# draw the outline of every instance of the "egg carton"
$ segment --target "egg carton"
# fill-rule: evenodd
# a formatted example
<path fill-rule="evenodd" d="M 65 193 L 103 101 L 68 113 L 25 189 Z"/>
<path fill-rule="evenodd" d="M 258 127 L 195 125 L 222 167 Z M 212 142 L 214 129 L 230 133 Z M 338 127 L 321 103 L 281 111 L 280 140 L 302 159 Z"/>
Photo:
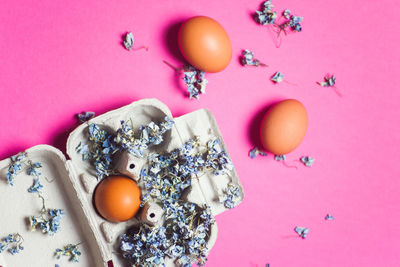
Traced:
<path fill-rule="evenodd" d="M 120 254 L 118 247 L 119 236 L 132 226 L 143 222 L 152 225 L 163 224 L 163 209 L 156 203 L 147 203 L 134 218 L 126 222 L 114 223 L 108 222 L 96 213 L 92 202 L 94 190 L 98 183 L 94 167 L 88 161 L 84 161 L 76 149 L 80 142 L 87 142 L 89 125 L 93 123 L 110 132 L 115 132 L 120 126 L 120 120 L 130 121 L 134 130 L 138 130 L 141 125 L 145 125 L 153 121 L 157 123 L 162 122 L 166 116 L 173 118 L 169 108 L 157 99 L 143 99 L 96 117 L 76 128 L 69 136 L 67 142 L 67 159 L 60 150 L 48 145 L 39 145 L 26 150 L 27 156 L 31 161 L 42 163 L 42 175 L 43 193 L 47 208 L 63 208 L 67 214 L 62 219 L 60 231 L 51 237 L 38 231 L 31 232 L 29 228 L 28 216 L 38 214 L 42 206 L 41 200 L 35 194 L 27 193 L 27 188 L 32 185 L 33 178 L 24 171 L 17 176 L 14 186 L 8 185 L 5 178 L 11 159 L 0 160 L 0 239 L 8 234 L 18 232 L 24 237 L 24 250 L 18 254 L 12 255 L 5 251 L 0 254 L 0 267 L 27 266 L 53 266 L 57 263 L 61 266 L 119 266 L 129 266 Z M 227 151 L 217 124 L 211 112 L 204 108 L 175 118 L 173 128 L 166 132 L 162 144 L 150 147 L 152 152 L 169 152 L 180 147 L 187 141 L 197 136 L 203 144 L 215 137 L 221 141 L 222 148 Z M 202 206 L 206 204 L 210 206 L 212 215 L 215 216 L 227 210 L 223 203 L 224 197 L 223 191 L 230 182 L 240 187 L 240 203 L 244 196 L 240 181 L 234 168 L 225 174 L 216 176 L 211 173 L 205 173 L 198 177 L 192 178 L 191 185 L 183 200 Z M 120 173 L 134 178 L 142 190 L 139 172 L 146 163 L 145 159 L 136 157 L 128 153 L 122 153 L 116 167 Z M 66 257 L 58 260 L 54 257 L 56 248 L 60 248 L 69 243 L 75 244 L 80 243 L 79 247 L 82 252 L 79 263 L 71 263 Z M 207 247 L 211 250 L 217 238 L 217 226 L 214 222 L 211 226 Z M 175 266 L 174 259 L 166 258 L 166 266 Z"/>

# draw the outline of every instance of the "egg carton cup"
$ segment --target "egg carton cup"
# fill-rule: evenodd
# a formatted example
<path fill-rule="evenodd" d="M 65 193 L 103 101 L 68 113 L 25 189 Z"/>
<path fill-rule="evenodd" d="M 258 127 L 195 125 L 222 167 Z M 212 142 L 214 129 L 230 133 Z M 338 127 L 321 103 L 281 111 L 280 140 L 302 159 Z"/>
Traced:
<path fill-rule="evenodd" d="M 14 186 L 8 185 L 5 178 L 11 159 L 0 160 L 0 239 L 11 233 L 19 233 L 23 236 L 25 249 L 18 254 L 12 255 L 6 251 L 0 253 L 0 266 L 6 267 L 23 266 L 53 266 L 57 263 L 61 266 L 99 266 L 109 267 L 111 263 L 116 267 L 129 266 L 119 253 L 119 236 L 131 227 L 143 223 L 162 226 L 164 210 L 156 203 L 148 202 L 134 218 L 125 222 L 116 223 L 108 222 L 96 213 L 92 200 L 94 191 L 98 183 L 95 170 L 89 161 L 84 161 L 76 149 L 80 142 L 88 143 L 88 126 L 94 123 L 109 132 L 115 133 L 120 126 L 120 120 L 128 121 L 134 131 L 153 121 L 160 124 L 166 116 L 173 118 L 169 108 L 157 99 L 143 99 L 96 117 L 76 128 L 69 136 L 67 142 L 68 161 L 59 149 L 46 145 L 39 145 L 26 150 L 27 158 L 33 162 L 42 162 L 41 177 L 42 189 L 47 208 L 64 209 L 66 214 L 61 220 L 61 230 L 52 236 L 37 231 L 31 232 L 27 218 L 32 215 L 38 215 L 42 206 L 42 201 L 36 194 L 26 192 L 33 182 L 33 177 L 22 171 L 16 178 Z M 148 151 L 159 153 L 172 151 L 197 136 L 200 142 L 206 144 L 211 138 L 219 138 L 223 149 L 228 153 L 219 129 L 212 113 L 204 108 L 175 118 L 173 128 L 164 134 L 164 141 L 159 145 L 152 146 Z M 230 182 L 240 187 L 240 203 L 244 196 L 240 181 L 234 168 L 225 174 L 216 176 L 208 172 L 192 178 L 191 185 L 182 199 L 200 206 L 209 205 L 213 217 L 227 210 L 223 203 L 223 191 Z M 125 152 L 121 154 L 115 167 L 120 173 L 135 179 L 140 189 L 144 188 L 139 175 L 140 171 L 146 164 L 146 159 L 137 157 Z M 54 256 L 56 248 L 62 248 L 69 243 L 73 244 L 82 243 L 78 248 L 83 252 L 78 263 L 68 261 L 67 256 L 57 260 Z M 217 238 L 217 226 L 216 222 L 211 225 L 207 246 L 210 251 Z M 175 266 L 175 260 L 167 257 L 165 261 L 167 266 Z"/>

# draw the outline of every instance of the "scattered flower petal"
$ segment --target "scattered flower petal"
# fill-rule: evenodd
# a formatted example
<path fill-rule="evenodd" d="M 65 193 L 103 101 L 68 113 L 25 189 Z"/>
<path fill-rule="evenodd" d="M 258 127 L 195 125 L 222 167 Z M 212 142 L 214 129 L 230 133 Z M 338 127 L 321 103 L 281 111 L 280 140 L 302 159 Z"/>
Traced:
<path fill-rule="evenodd" d="M 308 229 L 310 228 L 300 227 L 296 226 L 295 229 L 294 229 L 297 234 L 304 239 L 305 239 L 310 230 Z"/>
<path fill-rule="evenodd" d="M 334 220 L 334 218 L 331 214 L 327 214 L 325 217 L 325 220 Z"/>
<path fill-rule="evenodd" d="M 123 43 L 125 48 L 130 51 L 132 48 L 134 44 L 134 42 L 135 40 L 133 35 L 132 32 L 128 32 L 124 37 Z"/>
<path fill-rule="evenodd" d="M 274 159 L 277 161 L 286 161 L 286 156 L 284 155 L 275 155 Z"/>
<path fill-rule="evenodd" d="M 309 156 L 304 156 L 300 158 L 301 161 L 304 165 L 308 167 L 312 167 L 312 166 L 314 163 L 315 159 L 314 159 Z"/>
<path fill-rule="evenodd" d="M 249 157 L 253 159 L 257 157 L 259 155 L 263 156 L 267 156 L 267 153 L 259 150 L 257 147 L 255 147 L 249 151 Z"/>
<path fill-rule="evenodd" d="M 22 237 L 19 233 L 14 233 L 6 236 L 5 238 L 1 239 L 0 246 L 0 253 L 1 253 L 7 249 L 10 254 L 14 255 L 24 250 L 24 247 L 22 245 L 23 241 L 24 241 Z"/>
<path fill-rule="evenodd" d="M 84 111 L 86 112 L 82 112 L 78 114 L 77 113 L 77 117 L 81 123 L 86 122 L 93 118 L 95 116 L 95 112 L 89 111 Z"/>
<path fill-rule="evenodd" d="M 324 82 L 318 82 L 318 84 L 324 87 L 331 87 L 335 85 L 336 83 L 336 79 L 334 75 L 332 75 L 330 76 L 329 74 L 324 77 Z"/>
<path fill-rule="evenodd" d="M 32 186 L 28 188 L 28 192 L 31 193 L 41 193 L 40 189 L 44 188 L 43 187 L 40 183 L 40 182 L 38 178 L 36 178 L 35 177 L 34 182 Z"/>
<path fill-rule="evenodd" d="M 272 81 L 276 83 L 281 83 L 283 80 L 283 74 L 279 72 L 276 72 L 271 78 Z"/>
<path fill-rule="evenodd" d="M 13 186 L 16 177 L 22 170 L 22 162 L 25 158 L 26 159 L 27 154 L 24 152 L 22 152 L 16 155 L 12 156 L 11 157 L 11 164 L 8 169 L 8 171 L 6 175 L 7 181 L 9 185 Z"/>
<path fill-rule="evenodd" d="M 65 245 L 63 249 L 57 248 L 55 252 L 55 255 L 57 259 L 60 259 L 62 255 L 63 256 L 69 257 L 69 261 L 75 262 L 79 262 L 79 256 L 81 256 L 81 252 L 78 247 L 79 245 L 80 244 L 75 245 L 71 244 Z"/>
<path fill-rule="evenodd" d="M 240 60 L 243 66 L 248 66 L 246 65 L 253 66 L 267 66 L 266 64 L 262 63 L 257 59 L 254 58 L 254 53 L 249 50 L 246 49 L 242 51 L 242 56 L 241 54 Z"/>

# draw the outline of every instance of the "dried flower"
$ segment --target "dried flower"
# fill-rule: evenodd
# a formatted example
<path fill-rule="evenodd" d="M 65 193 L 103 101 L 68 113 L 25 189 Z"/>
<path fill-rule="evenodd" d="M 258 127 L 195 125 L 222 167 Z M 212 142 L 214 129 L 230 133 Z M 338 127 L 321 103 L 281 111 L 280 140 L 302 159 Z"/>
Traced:
<path fill-rule="evenodd" d="M 307 235 L 309 232 L 309 228 L 301 227 L 296 226 L 294 230 L 298 235 L 304 239 L 305 239 Z"/>
<path fill-rule="evenodd" d="M 335 85 L 336 83 L 336 79 L 334 75 L 329 75 L 329 74 L 324 77 L 324 82 L 318 82 L 318 84 L 324 87 L 331 87 Z"/>
<path fill-rule="evenodd" d="M 22 161 L 26 158 L 27 154 L 24 152 L 18 154 L 17 155 L 11 156 L 11 164 L 8 169 L 8 171 L 6 175 L 7 180 L 9 185 L 13 186 L 14 185 L 14 181 L 16 177 L 22 170 Z"/>
<path fill-rule="evenodd" d="M 249 50 L 246 49 L 242 51 L 242 54 L 240 58 L 242 65 L 245 66 L 249 65 L 250 66 L 269 66 L 265 64 L 260 62 L 259 60 L 254 58 L 254 53 Z"/>
<path fill-rule="evenodd" d="M 134 44 L 134 42 L 135 40 L 133 35 L 132 32 L 128 32 L 124 37 L 123 43 L 125 48 L 130 51 L 132 48 Z"/>
<path fill-rule="evenodd" d="M 300 160 L 304 165 L 308 167 L 312 167 L 313 163 L 314 163 L 315 159 L 314 159 L 309 156 L 304 156 L 300 158 Z"/>
<path fill-rule="evenodd" d="M 24 249 L 24 248 L 22 245 L 23 241 L 23 237 L 18 233 L 14 233 L 6 236 L 5 238 L 1 239 L 0 246 L 0 253 L 6 250 L 13 255 L 18 253 Z"/>
<path fill-rule="evenodd" d="M 40 164 L 39 162 L 33 163 L 33 162 L 29 160 L 28 163 L 29 164 L 28 171 L 27 170 L 28 175 L 33 176 L 37 178 L 39 178 L 41 175 L 41 173 L 39 169 L 42 168 L 41 162 Z"/>
<path fill-rule="evenodd" d="M 273 26 L 276 30 L 277 35 L 279 38 L 282 31 L 286 34 L 288 29 L 299 33 L 302 29 L 300 22 L 304 19 L 298 16 L 292 15 L 290 9 L 285 9 L 282 13 L 281 18 L 277 19 L 277 15 L 276 11 L 273 11 L 273 5 L 271 4 L 271 0 L 266 0 L 263 5 L 264 7 L 262 11 L 256 11 L 255 21 L 260 24 L 265 25 L 269 25 Z M 281 21 L 283 17 L 284 21 Z"/>
<path fill-rule="evenodd" d="M 334 220 L 334 218 L 331 214 L 327 214 L 325 217 L 325 220 Z"/>
<path fill-rule="evenodd" d="M 257 155 L 266 156 L 267 156 L 267 153 L 259 150 L 257 147 L 255 147 L 249 151 L 249 157 L 253 159 L 257 157 Z"/>
<path fill-rule="evenodd" d="M 165 200 L 163 205 L 166 212 L 166 220 L 163 226 L 151 227 L 145 224 L 133 227 L 120 237 L 120 247 L 123 257 L 129 261 L 132 265 L 147 266 L 164 266 L 164 259 L 167 255 L 172 258 L 176 258 L 176 263 L 183 266 L 189 266 L 196 261 L 199 266 L 204 265 L 207 259 L 208 250 L 206 245 L 210 230 L 210 226 L 214 221 L 209 207 L 202 208 L 192 203 L 176 201 L 169 201 Z"/>
<path fill-rule="evenodd" d="M 34 182 L 32 186 L 28 188 L 28 192 L 31 193 L 41 193 L 40 189 L 44 188 L 43 187 L 40 183 L 40 182 L 38 178 L 36 178 L 35 177 Z"/>
<path fill-rule="evenodd" d="M 95 112 L 89 111 L 84 111 L 86 112 L 82 112 L 76 115 L 80 122 L 86 122 L 93 118 L 95 116 Z"/>
<path fill-rule="evenodd" d="M 256 11 L 255 21 L 263 25 L 274 24 L 276 19 L 277 19 L 277 13 L 274 11 L 272 11 L 273 7 L 271 0 L 268 0 L 264 2 L 263 6 L 264 6 L 263 10 L 259 11 Z"/>
<path fill-rule="evenodd" d="M 276 161 L 286 161 L 286 156 L 284 155 L 275 155 L 274 158 Z"/>
<path fill-rule="evenodd" d="M 224 190 L 223 192 L 225 198 L 223 202 L 225 207 L 229 209 L 231 209 L 233 208 L 239 203 L 240 199 L 240 191 L 239 186 L 231 182 L 230 182 Z"/>
<path fill-rule="evenodd" d="M 271 81 L 275 82 L 276 83 L 281 83 L 283 80 L 283 74 L 281 72 L 277 72 L 271 77 Z"/>
<path fill-rule="evenodd" d="M 79 262 L 79 256 L 81 256 L 81 252 L 78 247 L 80 244 L 80 243 L 75 245 L 71 244 L 65 245 L 63 249 L 57 248 L 55 252 L 55 255 L 58 260 L 59 258 L 60 260 L 61 256 L 65 256 L 69 257 L 69 261 L 75 262 Z"/>
<path fill-rule="evenodd" d="M 199 99 L 199 94 L 201 94 L 205 93 L 206 87 L 208 83 L 208 82 L 205 78 L 205 72 L 197 69 L 192 66 L 188 64 L 185 64 L 183 68 L 184 72 L 184 76 L 183 79 L 188 89 L 190 99 L 192 98 Z"/>
<path fill-rule="evenodd" d="M 45 201 L 42 195 L 39 194 L 39 196 L 42 200 L 42 208 L 39 215 L 37 216 L 30 216 L 29 218 L 31 229 L 31 231 L 35 231 L 39 228 L 44 234 L 48 233 L 49 235 L 53 235 L 59 231 L 60 223 L 61 223 L 61 219 L 65 214 L 64 210 L 62 209 L 47 209 L 45 205 Z"/>

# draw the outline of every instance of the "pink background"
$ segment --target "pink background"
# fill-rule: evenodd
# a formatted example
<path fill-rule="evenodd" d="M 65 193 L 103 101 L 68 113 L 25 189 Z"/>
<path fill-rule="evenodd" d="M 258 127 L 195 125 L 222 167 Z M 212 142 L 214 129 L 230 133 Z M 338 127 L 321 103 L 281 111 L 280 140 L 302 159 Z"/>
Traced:
<path fill-rule="evenodd" d="M 176 116 L 201 108 L 209 108 L 216 117 L 245 190 L 246 197 L 240 206 L 217 217 L 219 235 L 215 246 L 211 252 L 207 266 L 261 267 L 268 263 L 273 267 L 292 266 L 398 266 L 400 261 L 399 245 L 400 235 L 400 156 L 399 61 L 398 34 L 400 30 L 398 17 L 399 5 L 395 0 L 304 1 L 286 0 L 273 2 L 278 13 L 288 7 L 296 14 L 304 17 L 303 32 L 285 36 L 281 48 L 276 48 L 268 29 L 255 23 L 250 15 L 261 5 L 261 0 L 241 1 L 222 0 L 172 1 L 138 0 L 134 1 L 72 1 L 50 0 L 40 1 L 2 0 L 0 7 L 0 96 L 1 102 L 0 125 L 0 158 L 4 158 L 37 144 L 50 144 L 64 150 L 66 135 L 77 126 L 74 114 L 88 109 L 100 114 L 143 98 L 156 97 L 167 104 Z M 177 65 L 183 63 L 175 40 L 180 21 L 194 15 L 207 15 L 217 20 L 225 27 L 232 41 L 233 59 L 225 72 L 206 75 L 209 82 L 207 94 L 197 101 L 184 98 L 184 86 L 161 60 L 167 60 Z M 285 98 L 298 98 L 307 108 L 310 122 L 306 137 L 299 148 L 288 155 L 288 163 L 298 165 L 298 170 L 287 168 L 270 157 L 251 160 L 246 154 L 258 142 L 256 130 L 262 113 L 269 104 Z M 258 58 L 271 66 L 267 68 L 241 68 L 238 59 L 241 49 L 252 49 Z M 121 35 L 132 30 L 137 46 L 146 45 L 151 49 L 128 52 L 121 45 Z M 322 80 L 326 73 L 334 73 L 337 78 L 337 88 L 344 95 L 341 99 L 329 88 L 319 87 L 315 82 Z M 315 165 L 309 169 L 293 161 L 303 155 L 316 157 Z M 290 83 L 272 84 L 268 79 L 275 71 L 281 71 Z M 310 227 L 310 233 L 304 241 L 292 231 L 296 225 Z M 334 214 L 335 221 L 324 221 L 326 213 Z"/>

